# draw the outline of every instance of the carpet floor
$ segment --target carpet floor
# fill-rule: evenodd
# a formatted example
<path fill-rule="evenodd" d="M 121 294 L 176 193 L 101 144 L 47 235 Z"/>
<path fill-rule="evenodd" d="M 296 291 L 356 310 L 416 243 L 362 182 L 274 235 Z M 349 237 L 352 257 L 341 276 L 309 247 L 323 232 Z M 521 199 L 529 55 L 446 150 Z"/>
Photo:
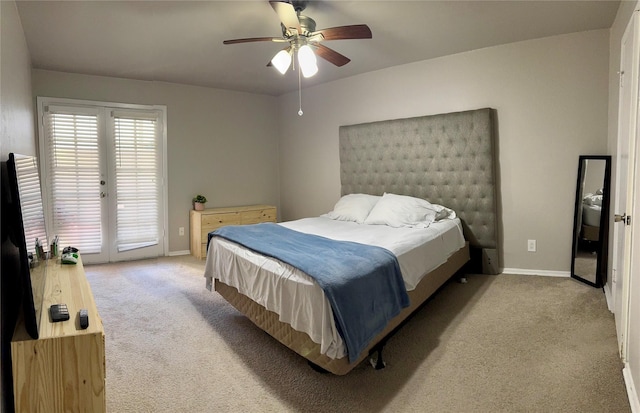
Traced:
<path fill-rule="evenodd" d="M 383 355 L 388 367 L 375 371 L 366 361 L 344 377 L 312 371 L 304 359 L 261 331 L 217 294 L 205 290 L 204 263 L 187 255 L 113 264 L 89 265 L 85 267 L 104 325 L 106 340 L 106 404 L 109 412 L 537 412 L 630 412 L 619 357 L 613 316 L 608 310 L 603 292 L 567 278 L 505 275 L 494 276 L 470 275 L 466 284 L 449 282 L 388 342 Z"/>

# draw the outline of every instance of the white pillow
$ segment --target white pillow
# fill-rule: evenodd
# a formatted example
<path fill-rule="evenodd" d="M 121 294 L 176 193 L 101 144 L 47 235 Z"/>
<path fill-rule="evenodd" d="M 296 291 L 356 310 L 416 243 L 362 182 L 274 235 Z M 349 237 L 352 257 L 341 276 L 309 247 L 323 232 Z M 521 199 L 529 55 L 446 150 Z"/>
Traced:
<path fill-rule="evenodd" d="M 323 215 L 322 216 L 337 220 L 346 221 L 351 221 L 359 223 L 363 223 L 376 203 L 383 197 L 374 195 L 362 194 L 350 194 L 342 197 L 335 205 L 333 211 Z"/>
<path fill-rule="evenodd" d="M 586 205 L 595 205 L 600 206 L 602 205 L 602 201 L 603 195 L 593 195 L 589 193 L 583 199 L 583 203 Z"/>
<path fill-rule="evenodd" d="M 440 216 L 440 219 L 447 217 L 450 214 L 443 207 L 434 205 L 423 199 L 408 196 L 391 194 L 385 193 L 371 211 L 366 219 L 364 223 L 368 224 L 387 225 L 393 227 L 403 227 L 426 228 Z"/>
<path fill-rule="evenodd" d="M 435 221 L 439 221 L 443 219 L 454 219 L 457 217 L 456 213 L 452 209 L 436 204 L 432 204 L 432 205 L 436 210 L 437 211 Z"/>

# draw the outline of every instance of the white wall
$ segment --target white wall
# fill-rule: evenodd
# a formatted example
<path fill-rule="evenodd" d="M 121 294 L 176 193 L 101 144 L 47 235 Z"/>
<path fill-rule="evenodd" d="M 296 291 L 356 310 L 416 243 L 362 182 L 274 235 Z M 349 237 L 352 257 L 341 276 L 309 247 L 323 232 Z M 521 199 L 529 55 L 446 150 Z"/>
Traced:
<path fill-rule="evenodd" d="M 36 147 L 31 88 L 30 70 L 31 62 L 21 22 L 14 1 L 0 1 L 0 161 L 6 161 L 10 152 L 32 155 L 36 155 Z M 2 283 L 2 294 L 0 315 L 1 321 L 0 336 L 1 342 L 0 411 L 13 411 L 13 402 L 11 376 L 10 342 L 15 324 L 16 308 L 11 308 L 12 300 L 8 298 L 12 291 L 9 287 L 13 282 L 4 272 L 1 277 Z"/>
<path fill-rule="evenodd" d="M 281 212 L 285 220 L 321 214 L 331 209 L 340 194 L 338 147 L 338 127 L 342 125 L 490 107 L 497 109 L 499 135 L 498 139 L 502 241 L 503 246 L 502 267 L 568 272 L 570 268 L 572 225 L 578 158 L 579 154 L 607 154 L 608 30 L 597 30 L 503 45 L 377 71 L 302 90 L 304 116 L 298 117 L 297 92 L 282 96 L 280 113 L 282 132 L 280 140 Z M 527 239 L 537 239 L 538 253 L 527 253 Z"/>
<path fill-rule="evenodd" d="M 208 198 L 207 207 L 227 206 L 253 204 L 279 204 L 278 181 L 278 129 L 277 102 L 275 97 L 200 87 L 158 82 L 151 82 L 38 70 L 32 70 L 33 95 L 138 104 L 161 104 L 167 106 L 167 121 L 169 244 L 169 252 L 189 250 L 189 211 L 192 207 L 191 200 L 199 192 Z M 185 236 L 178 236 L 178 227 L 185 227 Z"/>
<path fill-rule="evenodd" d="M 10 152 L 28 155 L 36 155 L 36 149 L 30 73 L 31 61 L 20 19 L 14 1 L 1 1 L 1 41 L 0 48 L 1 52 L 0 105 L 0 159 L 5 162 Z"/>

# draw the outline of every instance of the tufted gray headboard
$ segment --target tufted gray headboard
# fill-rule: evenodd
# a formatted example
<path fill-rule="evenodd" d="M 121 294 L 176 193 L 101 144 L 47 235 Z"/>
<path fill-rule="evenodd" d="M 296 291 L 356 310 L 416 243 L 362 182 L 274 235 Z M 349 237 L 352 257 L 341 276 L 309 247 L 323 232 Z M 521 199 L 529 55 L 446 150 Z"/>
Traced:
<path fill-rule="evenodd" d="M 496 152 L 493 109 L 486 108 L 477 110 L 343 126 L 339 127 L 342 195 L 353 193 L 364 193 L 380 195 L 386 192 L 417 197 L 454 209 L 463 222 L 465 236 L 470 244 L 474 270 L 482 268 L 483 273 L 494 274 L 499 273 L 498 248 L 496 178 Z"/>

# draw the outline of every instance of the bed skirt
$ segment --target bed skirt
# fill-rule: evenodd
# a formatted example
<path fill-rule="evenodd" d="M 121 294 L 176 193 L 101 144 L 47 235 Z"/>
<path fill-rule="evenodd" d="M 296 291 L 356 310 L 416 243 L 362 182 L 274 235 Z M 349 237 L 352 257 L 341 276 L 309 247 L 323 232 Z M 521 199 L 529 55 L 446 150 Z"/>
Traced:
<path fill-rule="evenodd" d="M 336 375 L 345 375 L 369 356 L 369 351 L 409 316 L 470 259 L 468 243 L 456 252 L 444 263 L 424 277 L 414 290 L 408 292 L 411 303 L 409 307 L 403 309 L 401 313 L 390 321 L 386 328 L 380 333 L 360 355 L 355 363 L 348 363 L 348 357 L 333 359 L 320 353 L 320 345 L 312 341 L 307 334 L 293 329 L 289 324 L 279 321 L 277 313 L 270 311 L 241 293 L 234 287 L 215 279 L 215 290 L 227 301 L 259 327 L 286 346 L 320 367 Z"/>

